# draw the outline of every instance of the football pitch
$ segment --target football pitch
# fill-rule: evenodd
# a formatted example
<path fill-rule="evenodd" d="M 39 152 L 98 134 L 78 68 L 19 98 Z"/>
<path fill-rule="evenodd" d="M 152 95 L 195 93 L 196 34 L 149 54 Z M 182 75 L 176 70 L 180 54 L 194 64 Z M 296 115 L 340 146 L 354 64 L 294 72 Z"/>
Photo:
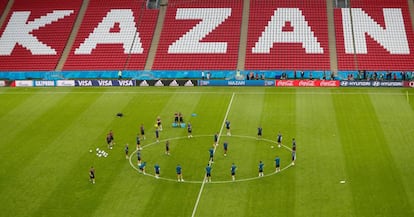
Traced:
<path fill-rule="evenodd" d="M 391 216 L 406 217 L 414 215 L 414 90 L 397 88 L 266 88 L 172 87 L 119 88 L 0 88 L 0 162 L 0 216 L 97 216 L 181 216 L 185 217 L 202 216 L 304 216 L 335 216 L 352 217 Z M 146 139 L 141 138 L 141 156 L 146 165 L 146 175 L 137 171 L 136 138 L 142 123 L 145 128 Z M 204 182 L 205 168 L 209 161 L 209 150 L 213 145 L 216 132 L 219 145 L 215 148 L 211 182 Z M 175 112 L 182 112 L 185 123 L 192 123 L 192 138 L 188 138 L 187 129 L 172 127 Z M 155 138 L 155 125 L 158 115 L 163 122 L 158 143 Z M 111 129 L 114 134 L 114 149 L 107 149 L 106 136 Z M 291 164 L 292 138 L 296 139 L 297 148 L 295 165 Z M 92 165 L 96 170 L 96 184 L 89 182 L 89 170 Z M 185 182 L 177 182 L 176 167 L 180 163 Z M 275 173 L 275 156 L 281 158 L 281 172 Z M 258 177 L 258 161 L 264 162 L 264 177 Z M 236 179 L 232 181 L 230 169 L 233 162 L 237 166 Z M 283 136 L 283 146 L 279 148 L 275 140 L 279 131 Z M 154 164 L 161 166 L 160 178 L 154 178 Z M 225 120 L 231 121 L 231 136 L 227 135 Z M 107 151 L 108 157 L 97 156 L 97 149 Z M 170 155 L 165 154 L 165 142 L 170 142 Z M 257 127 L 263 127 L 262 139 L 257 136 Z M 228 142 L 228 151 L 225 157 L 223 148 L 223 142 Z M 125 157 L 125 146 L 128 142 L 130 159 Z M 122 113 L 124 117 L 117 117 L 116 113 Z"/>

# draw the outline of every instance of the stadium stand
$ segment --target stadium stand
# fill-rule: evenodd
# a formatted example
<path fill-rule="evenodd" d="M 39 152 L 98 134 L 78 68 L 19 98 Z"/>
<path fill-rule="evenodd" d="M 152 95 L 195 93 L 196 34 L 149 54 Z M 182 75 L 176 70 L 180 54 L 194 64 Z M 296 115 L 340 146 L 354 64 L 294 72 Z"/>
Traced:
<path fill-rule="evenodd" d="M 312 70 L 316 69 L 321 70 L 325 70 L 329 69 L 329 58 L 328 31 L 325 0 L 286 0 L 274 1 L 252 0 L 250 6 L 249 28 L 247 45 L 245 69 L 249 70 L 258 69 L 270 70 L 277 69 Z"/>
<path fill-rule="evenodd" d="M 8 0 L 0 0 L 0 14 L 2 14 L 8 2 Z"/>
<path fill-rule="evenodd" d="M 144 67 L 157 21 L 158 14 L 158 10 L 150 10 L 146 9 L 145 0 L 125 0 L 109 1 L 91 0 L 75 41 L 68 58 L 64 66 L 63 70 L 110 70 L 129 69 L 142 70 Z"/>
<path fill-rule="evenodd" d="M 71 28 L 75 20 L 82 1 L 80 0 L 64 1 L 44 0 L 40 1 L 32 0 L 15 0 L 15 1 L 1 29 L 0 48 L 0 70 L 5 71 L 34 70 L 54 70 L 56 65 L 65 46 L 71 31 Z"/>
<path fill-rule="evenodd" d="M 226 1 L 220 0 L 198 1 L 169 0 L 163 28 L 160 40 L 152 69 L 158 70 L 167 69 L 227 69 L 234 70 L 237 66 L 238 51 L 240 38 L 240 31 L 242 15 L 243 0 L 238 0 Z M 203 17 L 212 16 L 208 19 L 212 22 L 203 22 Z"/>
<path fill-rule="evenodd" d="M 410 19 L 408 5 L 406 0 L 396 0 L 392 1 L 382 0 L 351 0 L 353 25 L 354 29 L 355 47 L 356 48 L 354 53 L 353 45 L 352 32 L 349 15 L 349 8 L 342 9 L 338 8 L 334 9 L 335 17 L 335 29 L 337 41 L 338 70 L 350 70 L 354 69 L 365 70 L 414 70 L 414 57 L 412 53 L 414 46 L 414 36 Z"/>

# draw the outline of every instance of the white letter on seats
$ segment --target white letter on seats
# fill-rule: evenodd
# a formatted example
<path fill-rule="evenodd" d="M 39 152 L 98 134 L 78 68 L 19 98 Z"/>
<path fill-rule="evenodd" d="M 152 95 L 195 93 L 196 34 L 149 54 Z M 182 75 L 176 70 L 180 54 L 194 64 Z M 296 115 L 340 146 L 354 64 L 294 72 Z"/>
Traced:
<path fill-rule="evenodd" d="M 113 9 L 107 13 L 107 14 L 85 41 L 75 50 L 74 54 L 91 54 L 92 50 L 96 49 L 98 44 L 122 44 L 124 49 L 124 53 L 139 54 L 143 53 L 143 50 L 140 38 L 135 24 L 133 12 L 131 9 Z M 115 23 L 119 23 L 120 32 L 109 32 L 114 27 Z"/>
<path fill-rule="evenodd" d="M 252 53 L 270 53 L 270 49 L 272 48 L 274 43 L 301 43 L 306 53 L 311 54 L 323 54 L 324 51 L 307 22 L 301 11 L 297 8 L 280 8 L 275 10 L 273 15 L 268 25 L 262 33 L 258 41 L 252 49 Z M 294 28 L 293 31 L 282 31 L 283 28 L 286 22 L 290 22 L 292 27 Z"/>
<path fill-rule="evenodd" d="M 201 19 L 200 23 L 195 26 L 185 34 L 172 44 L 169 46 L 168 53 L 188 54 L 189 53 L 227 53 L 227 42 L 202 42 L 200 41 L 209 34 L 227 19 L 231 14 L 231 8 L 179 8 L 177 10 L 176 19 L 186 20 L 197 19 Z"/>
<path fill-rule="evenodd" d="M 29 17 L 31 12 L 29 11 L 13 12 L 13 13 L 0 39 L 0 55 L 11 55 L 12 52 L 17 43 L 18 44 L 24 47 L 28 50 L 34 55 L 57 55 L 56 50 L 52 48 L 46 44 L 40 41 L 36 36 L 32 35 L 32 31 L 37 30 L 43 27 L 67 16 L 68 16 L 74 12 L 73 10 L 55 10 L 51 13 L 48 13 L 45 15 L 28 22 Z"/>
<path fill-rule="evenodd" d="M 409 54 L 410 52 L 401 9 L 383 8 L 385 28 L 382 27 L 360 8 L 352 8 L 352 13 L 355 44 L 357 54 L 367 54 L 366 33 L 386 50 L 391 54 Z M 348 9 L 342 8 L 342 14 L 343 30 L 344 34 L 345 52 L 353 55 L 354 51 L 352 35 L 350 14 Z"/>

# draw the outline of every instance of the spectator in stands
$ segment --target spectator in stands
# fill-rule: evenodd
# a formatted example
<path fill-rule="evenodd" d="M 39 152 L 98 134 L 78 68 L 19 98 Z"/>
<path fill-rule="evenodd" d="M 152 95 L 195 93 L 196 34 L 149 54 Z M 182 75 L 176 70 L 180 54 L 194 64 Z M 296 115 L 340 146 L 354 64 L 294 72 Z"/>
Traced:
<path fill-rule="evenodd" d="M 255 75 L 255 80 L 259 80 L 259 74 L 257 72 Z"/>
<path fill-rule="evenodd" d="M 207 78 L 206 76 L 207 80 L 210 80 L 211 75 L 210 72 L 207 72 Z"/>
<path fill-rule="evenodd" d="M 311 73 L 309 75 L 309 79 L 312 80 L 313 80 L 312 72 L 308 72 Z"/>
<path fill-rule="evenodd" d="M 122 79 L 122 71 L 120 69 L 118 72 L 118 79 Z"/>
<path fill-rule="evenodd" d="M 301 71 L 301 79 L 304 79 L 304 71 Z"/>
<path fill-rule="evenodd" d="M 201 73 L 202 80 L 205 80 L 205 72 L 203 70 Z"/>

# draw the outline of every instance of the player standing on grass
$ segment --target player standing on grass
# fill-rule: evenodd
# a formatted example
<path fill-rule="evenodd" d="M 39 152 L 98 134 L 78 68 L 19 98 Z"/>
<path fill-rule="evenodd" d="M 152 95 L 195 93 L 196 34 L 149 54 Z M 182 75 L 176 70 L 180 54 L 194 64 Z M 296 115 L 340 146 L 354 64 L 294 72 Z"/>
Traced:
<path fill-rule="evenodd" d="M 94 185 L 95 183 L 95 170 L 93 166 L 92 165 L 89 171 L 89 175 L 90 183 L 91 181 Z"/>
<path fill-rule="evenodd" d="M 188 122 L 187 127 L 188 134 L 188 138 L 192 138 L 193 137 L 192 134 L 192 126 L 190 122 Z"/>
<path fill-rule="evenodd" d="M 280 134 L 280 130 L 277 136 L 277 141 L 279 149 L 280 148 L 282 144 L 282 137 L 283 139 L 281 132 Z"/>
<path fill-rule="evenodd" d="M 209 157 L 210 155 L 209 161 L 210 163 L 214 163 L 214 150 L 215 149 L 211 148 L 209 150 Z"/>
<path fill-rule="evenodd" d="M 227 120 L 226 119 L 225 124 L 227 132 L 227 135 L 230 136 L 231 136 L 230 127 L 230 122 L 231 121 Z"/>
<path fill-rule="evenodd" d="M 232 180 L 235 181 L 235 176 L 237 167 L 236 166 L 233 162 L 231 168 L 231 172 Z"/>
<path fill-rule="evenodd" d="M 259 168 L 259 177 L 263 177 L 264 175 L 264 171 L 263 173 L 264 168 L 264 164 L 261 160 L 259 163 L 258 170 Z"/>
<path fill-rule="evenodd" d="M 177 181 L 180 182 L 180 181 L 182 182 L 184 181 L 182 173 L 182 168 L 179 163 L 176 168 L 177 177 Z"/>
<path fill-rule="evenodd" d="M 170 145 L 169 140 L 167 140 L 165 146 L 165 153 L 166 155 L 170 155 L 169 149 L 170 151 L 169 143 Z"/>
<path fill-rule="evenodd" d="M 136 139 L 136 144 L 137 148 L 136 146 L 137 150 L 141 150 L 141 143 L 139 134 L 137 134 Z"/>
<path fill-rule="evenodd" d="M 158 180 L 160 173 L 160 166 L 157 164 L 154 165 L 155 174 L 155 178 L 157 178 Z"/>
<path fill-rule="evenodd" d="M 108 133 L 106 137 L 106 141 L 108 146 L 108 149 L 112 149 L 112 142 L 110 134 Z"/>
<path fill-rule="evenodd" d="M 257 133 L 258 138 L 261 138 L 262 136 L 262 127 L 260 126 L 256 129 L 258 130 Z"/>
<path fill-rule="evenodd" d="M 155 132 L 156 141 L 158 144 L 159 140 L 159 129 L 160 128 L 156 127 Z"/>
<path fill-rule="evenodd" d="M 226 141 L 223 143 L 224 152 L 224 156 L 227 156 L 228 144 Z"/>
<path fill-rule="evenodd" d="M 125 147 L 126 160 L 127 159 L 129 159 L 129 149 L 128 142 Z"/>
<path fill-rule="evenodd" d="M 218 131 L 215 135 L 214 133 L 214 145 L 217 146 L 218 144 Z"/>
<path fill-rule="evenodd" d="M 145 174 L 145 170 L 146 162 L 144 162 L 140 164 L 139 167 L 139 171 L 144 174 Z"/>
<path fill-rule="evenodd" d="M 280 172 L 280 160 L 279 156 L 276 156 L 275 161 L 275 172 Z"/>
<path fill-rule="evenodd" d="M 157 119 L 157 123 L 156 123 L 160 131 L 162 131 L 162 124 L 160 116 L 158 116 Z"/>
<path fill-rule="evenodd" d="M 296 155 L 296 141 L 293 146 L 292 144 L 292 165 L 295 165 Z"/>
<path fill-rule="evenodd" d="M 141 158 L 141 153 L 139 149 L 137 152 L 137 162 L 138 164 L 136 165 L 140 166 L 141 164 L 142 159 Z"/>
<path fill-rule="evenodd" d="M 296 150 L 296 142 L 295 138 L 292 138 L 292 151 L 293 149 Z"/>
<path fill-rule="evenodd" d="M 141 124 L 140 129 L 141 136 L 144 141 L 145 139 L 145 131 L 144 126 L 145 125 Z"/>
<path fill-rule="evenodd" d="M 206 173 L 206 182 L 211 182 L 211 172 L 212 168 L 211 168 L 210 164 L 207 164 L 206 169 L 205 167 Z"/>

